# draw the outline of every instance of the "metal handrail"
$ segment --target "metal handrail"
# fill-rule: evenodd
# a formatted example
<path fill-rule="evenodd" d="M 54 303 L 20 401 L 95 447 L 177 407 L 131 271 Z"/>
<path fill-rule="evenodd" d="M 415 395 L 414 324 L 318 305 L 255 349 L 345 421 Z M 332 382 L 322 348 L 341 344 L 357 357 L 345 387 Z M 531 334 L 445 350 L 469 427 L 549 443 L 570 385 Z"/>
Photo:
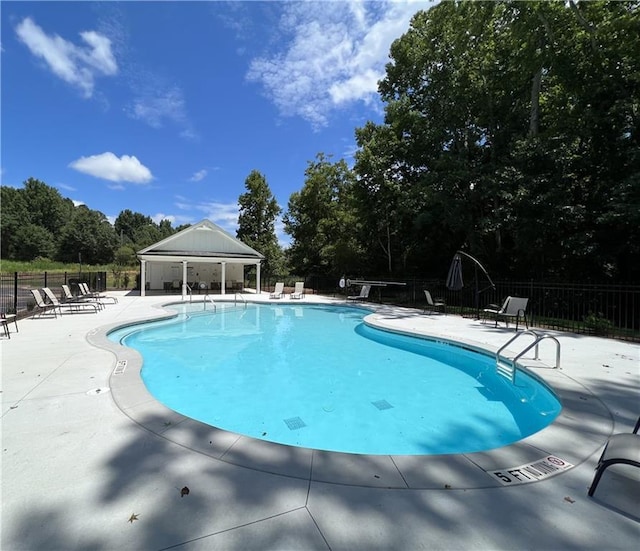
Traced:
<path fill-rule="evenodd" d="M 190 299 L 190 303 L 192 303 L 193 293 L 192 294 L 192 289 L 189 285 L 188 283 L 184 283 L 185 286 L 188 292 Z"/>
<path fill-rule="evenodd" d="M 214 307 L 214 312 L 218 311 L 215 303 L 212 297 L 207 293 L 204 297 L 204 301 L 203 302 L 204 306 L 203 310 L 206 310 L 206 307 L 207 301 L 211 302 L 211 303 Z"/>
<path fill-rule="evenodd" d="M 538 346 L 541 341 L 545 339 L 549 339 L 553 340 L 556 344 L 556 365 L 551 368 L 555 369 L 559 368 L 560 364 L 560 351 L 561 347 L 560 343 L 557 338 L 553 336 L 548 334 L 543 335 L 538 337 L 535 342 L 521 352 L 512 360 L 515 365 L 518 359 L 524 355 L 527 352 L 535 345 L 535 359 L 538 360 Z"/>
<path fill-rule="evenodd" d="M 556 344 L 556 365 L 552 367 L 557 369 L 560 365 L 560 343 L 557 338 L 551 335 L 547 334 L 540 335 L 532 330 L 527 330 L 515 335 L 496 352 L 496 368 L 499 373 L 505 374 L 510 376 L 512 383 L 515 383 L 515 374 L 517 370 L 517 362 L 522 357 L 530 350 L 535 347 L 534 352 L 534 360 L 539 360 L 539 344 L 542 340 L 549 339 L 553 340 Z M 530 335 L 534 337 L 534 341 L 521 351 L 512 359 L 502 356 L 502 351 L 506 349 L 508 345 L 515 341 L 516 339 L 525 334 Z M 505 369 L 505 364 L 509 364 L 509 370 Z"/>
<path fill-rule="evenodd" d="M 236 293 L 238 292 L 234 293 L 234 306 L 238 305 L 237 304 L 238 295 L 240 297 L 244 304 L 244 307 L 246 310 L 247 306 L 247 302 L 242 293 Z"/>
<path fill-rule="evenodd" d="M 521 336 L 526 335 L 532 335 L 535 341 L 534 344 L 538 341 L 539 337 L 538 333 L 532 330 L 525 330 L 517 333 L 506 343 L 496 352 L 496 361 L 498 361 L 502 351 L 507 348 L 509 344 L 513 342 Z M 534 359 L 538 360 L 538 350 L 536 346 Z"/>

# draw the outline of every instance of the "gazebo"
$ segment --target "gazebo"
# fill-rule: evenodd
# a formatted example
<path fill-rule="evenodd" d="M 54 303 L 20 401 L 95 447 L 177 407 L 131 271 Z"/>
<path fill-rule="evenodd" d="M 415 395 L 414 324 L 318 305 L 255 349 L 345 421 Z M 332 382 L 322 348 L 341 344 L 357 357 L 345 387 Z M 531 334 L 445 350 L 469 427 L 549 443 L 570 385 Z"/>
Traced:
<path fill-rule="evenodd" d="M 141 263 L 141 296 L 145 296 L 146 290 L 180 291 L 183 299 L 194 290 L 208 290 L 224 294 L 242 289 L 244 285 L 244 266 L 256 266 L 256 293 L 260 293 L 260 267 L 264 256 L 228 233 L 214 223 L 206 219 L 137 252 L 137 256 Z"/>

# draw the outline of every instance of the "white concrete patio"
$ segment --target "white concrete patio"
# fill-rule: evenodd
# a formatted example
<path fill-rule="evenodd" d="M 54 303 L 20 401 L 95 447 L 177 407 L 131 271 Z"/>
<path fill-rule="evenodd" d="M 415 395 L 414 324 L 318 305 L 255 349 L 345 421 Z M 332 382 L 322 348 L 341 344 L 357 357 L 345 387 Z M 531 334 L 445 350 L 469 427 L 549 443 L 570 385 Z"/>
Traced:
<path fill-rule="evenodd" d="M 213 429 L 169 411 L 150 397 L 139 379 L 138 353 L 112 345 L 104 336 L 106 328 L 164 314 L 160 306 L 177 297 L 136 296 L 112 292 L 120 301 L 99 312 L 18 321 L 20 331 L 2 339 L 2 515 L 1 550 L 151 550 L 170 549 L 276 550 L 553 549 L 635 549 L 640 541 L 640 469 L 617 465 L 606 470 L 594 498 L 586 496 L 596 462 L 608 437 L 614 432 L 630 432 L 640 413 L 640 347 L 634 344 L 556 332 L 562 347 L 562 367 L 556 371 L 528 361 L 532 371 L 552 385 L 563 403 L 563 413 L 550 427 L 516 444 L 485 453 L 450 456 L 355 456 L 279 446 Z M 413 309 L 381 308 L 367 320 L 384 328 L 464 341 L 469 346 L 495 350 L 513 336 L 513 330 L 451 315 L 425 315 Z M 559 457 L 575 466 L 541 481 L 504 487 L 491 471 L 516 467 L 550 455 Z M 551 364 L 555 358 L 548 340 L 541 348 L 542 360 Z M 129 362 L 124 375 L 113 375 L 118 359 Z M 336 302 L 329 298 L 308 295 L 303 302 Z M 250 300 L 270 301 L 267 293 Z M 181 488 L 188 486 L 190 493 L 181 498 Z"/>

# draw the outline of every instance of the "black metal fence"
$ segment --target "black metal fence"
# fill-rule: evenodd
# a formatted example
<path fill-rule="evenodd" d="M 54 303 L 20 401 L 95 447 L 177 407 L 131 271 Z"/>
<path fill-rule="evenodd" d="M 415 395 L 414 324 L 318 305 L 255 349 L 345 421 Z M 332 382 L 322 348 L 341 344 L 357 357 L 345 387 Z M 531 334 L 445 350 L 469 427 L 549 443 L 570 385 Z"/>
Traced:
<path fill-rule="evenodd" d="M 495 281 L 495 289 L 481 285 L 477 292 L 473 283 L 459 291 L 448 291 L 444 280 L 430 279 L 395 279 L 369 277 L 365 279 L 381 283 L 373 286 L 368 300 L 376 302 L 423 309 L 426 304 L 424 289 L 429 290 L 434 298 L 441 298 L 447 303 L 447 312 L 476 318 L 488 304 L 501 304 L 508 295 L 529 298 L 527 312 L 530 325 L 534 326 L 609 337 L 640 342 L 640 284 L 596 284 L 526 281 Z M 30 290 L 49 286 L 57 295 L 63 283 L 73 287 L 79 282 L 86 282 L 93 290 L 106 291 L 107 272 L 81 273 L 0 273 L 0 312 L 15 313 L 20 317 L 28 316 L 34 304 Z M 293 288 L 295 281 L 304 281 L 307 292 L 337 296 L 353 295 L 359 293 L 359 286 L 340 288 L 338 279 L 320 276 L 294 277 L 271 276 L 262 280 L 262 290 L 272 290 L 276 281 L 284 281 L 286 286 Z"/>
<path fill-rule="evenodd" d="M 66 283 L 74 292 L 78 282 L 87 283 L 91 289 L 98 291 L 105 291 L 107 272 L 99 272 L 67 273 L 50 273 L 46 272 L 34 273 L 0 273 L 0 312 L 7 313 L 16 313 L 19 318 L 28 315 L 33 310 L 35 303 L 30 289 L 40 289 L 47 286 L 52 289 L 56 295 L 60 295 L 61 286 Z"/>
<path fill-rule="evenodd" d="M 565 283 L 537 281 L 495 281 L 495 290 L 486 284 L 480 284 L 477 292 L 473 282 L 459 291 L 447 290 L 445 280 L 427 279 L 395 279 L 367 277 L 367 281 L 379 281 L 382 285 L 374 285 L 369 296 L 370 301 L 423 309 L 426 304 L 424 289 L 429 290 L 433 297 L 443 299 L 446 303 L 448 312 L 469 317 L 477 317 L 482 314 L 482 309 L 491 304 L 501 305 L 507 296 L 528 297 L 527 317 L 531 326 L 595 335 L 640 342 L 640 285 L 630 284 L 611 284 Z M 276 281 L 285 281 L 286 285 L 292 287 L 294 282 L 304 280 L 307 291 L 336 296 L 356 295 L 359 291 L 359 286 L 340 288 L 338 279 L 319 276 L 301 278 L 289 277 L 269 277 L 263 281 L 263 290 L 271 289 Z"/>

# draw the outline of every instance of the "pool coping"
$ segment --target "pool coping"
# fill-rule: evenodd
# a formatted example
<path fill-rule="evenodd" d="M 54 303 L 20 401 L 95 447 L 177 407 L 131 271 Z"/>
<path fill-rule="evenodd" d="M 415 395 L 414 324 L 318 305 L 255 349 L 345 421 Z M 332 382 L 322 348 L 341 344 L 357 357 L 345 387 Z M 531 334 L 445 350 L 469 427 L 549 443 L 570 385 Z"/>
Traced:
<path fill-rule="evenodd" d="M 554 391 L 563 406 L 560 414 L 548 427 L 518 442 L 489 451 L 464 454 L 430 455 L 364 455 L 308 449 L 273 443 L 225 431 L 186 417 L 168 408 L 156 400 L 145 387 L 141 377 L 142 358 L 138 352 L 109 340 L 107 334 L 117 328 L 177 317 L 178 313 L 164 308 L 176 301 L 153 306 L 158 310 L 157 315 L 102 326 L 89 332 L 86 338 L 91 345 L 111 351 L 115 359 L 109 382 L 112 397 L 118 408 L 135 423 L 152 433 L 172 443 L 228 464 L 285 477 L 332 484 L 389 489 L 440 489 L 461 490 L 506 487 L 524 482 L 534 483 L 549 478 L 523 480 L 516 467 L 541 461 L 550 456 L 558 458 L 573 466 L 583 463 L 596 452 L 613 429 L 613 419 L 609 410 L 595 394 L 559 369 L 552 369 L 539 362 L 521 360 L 519 367 L 541 380 Z M 411 330 L 394 325 L 397 310 L 382 306 L 339 304 L 367 309 L 372 312 L 363 319 L 369 325 L 383 330 L 462 345 L 486 354 L 495 354 L 493 347 L 467 338 L 452 338 L 437 331 Z M 510 472 L 511 481 L 505 484 L 495 472 Z M 296 305 L 319 305 L 301 300 Z M 561 468 L 555 474 L 566 472 Z"/>

